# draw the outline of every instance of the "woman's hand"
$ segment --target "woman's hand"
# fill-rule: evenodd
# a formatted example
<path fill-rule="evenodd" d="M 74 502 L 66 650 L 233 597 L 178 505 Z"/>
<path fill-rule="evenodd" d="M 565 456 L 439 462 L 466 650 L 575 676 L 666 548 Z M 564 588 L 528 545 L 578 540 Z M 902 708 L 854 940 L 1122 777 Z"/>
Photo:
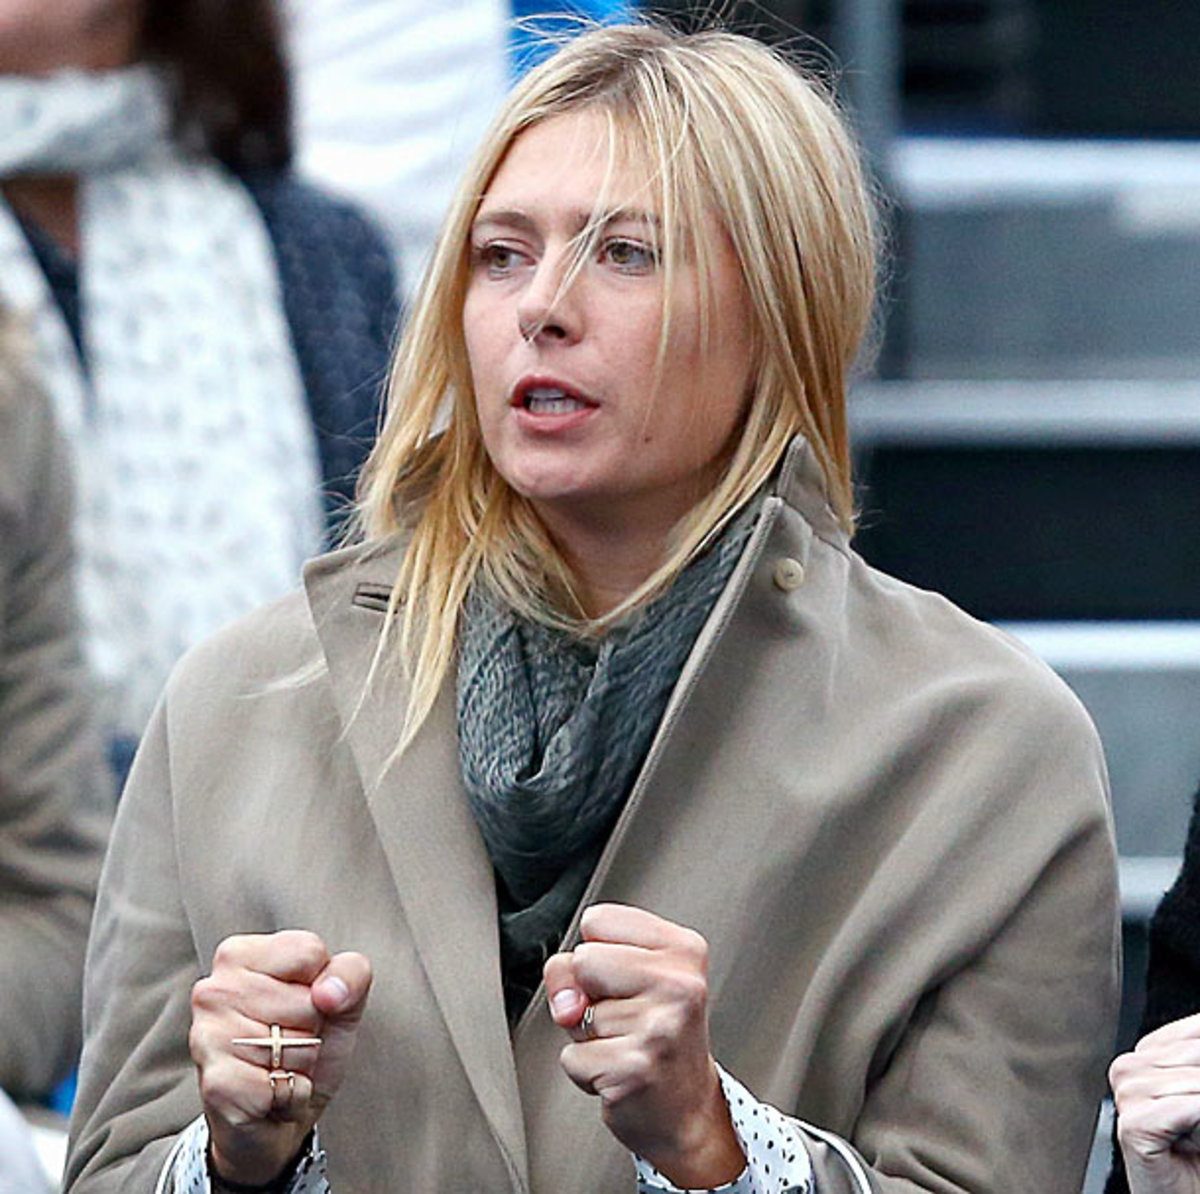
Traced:
<path fill-rule="evenodd" d="M 311 932 L 290 930 L 267 935 L 233 936 L 223 941 L 215 952 L 212 974 L 196 983 L 192 995 L 193 1020 L 188 1043 L 198 1069 L 201 1095 L 210 1133 L 212 1160 L 220 1176 L 237 1183 L 260 1184 L 272 1181 L 299 1152 L 306 1137 L 341 1084 L 352 1053 L 371 982 L 371 965 L 362 954 L 344 953 L 331 957 L 321 939 Z M 272 1025 L 280 1025 L 284 1037 L 320 1037 L 320 1046 L 283 1046 L 273 1081 L 271 1047 L 233 1043 L 236 1038 L 270 1038 Z"/>
<path fill-rule="evenodd" d="M 558 953 L 545 964 L 545 976 L 552 1017 L 574 1038 L 561 1052 L 562 1066 L 575 1085 L 600 1098 L 605 1125 L 624 1146 L 651 1163 L 677 1186 L 709 1188 L 735 1179 L 747 1163 L 736 1137 L 709 1046 L 707 1015 L 707 942 L 698 933 L 631 906 L 595 904 L 584 913 L 581 925 L 582 942 L 570 953 Z"/>
<path fill-rule="evenodd" d="M 1200 1194 L 1200 1014 L 1171 1023 L 1144 1037 L 1131 1052 L 1116 1058 L 1109 1073 L 1118 1113 L 1118 1137 L 1125 1160 L 1131 1194 Z"/>

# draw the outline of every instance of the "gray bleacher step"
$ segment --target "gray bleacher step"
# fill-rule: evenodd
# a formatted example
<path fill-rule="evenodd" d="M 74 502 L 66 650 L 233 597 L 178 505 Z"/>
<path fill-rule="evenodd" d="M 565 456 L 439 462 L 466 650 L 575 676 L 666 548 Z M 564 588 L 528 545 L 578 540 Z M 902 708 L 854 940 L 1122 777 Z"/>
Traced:
<path fill-rule="evenodd" d="M 1118 845 L 1122 858 L 1158 860 L 1131 865 L 1128 880 L 1129 899 L 1141 907 L 1161 894 L 1160 879 L 1179 862 L 1195 790 L 1200 784 L 1200 623 L 1019 623 L 1001 624 L 1051 666 L 1076 692 L 1096 723 L 1108 761 Z"/>
<path fill-rule="evenodd" d="M 1117 142 L 900 137 L 889 158 L 905 222 L 901 295 L 906 374 L 913 377 L 1200 377 L 1200 304 L 1195 303 L 1195 279 L 1200 269 L 1200 144 L 1184 142 Z"/>
<path fill-rule="evenodd" d="M 1106 447 L 1170 445 L 1200 445 L 1200 380 L 1142 379 L 1058 379 L 969 379 L 965 380 L 878 381 L 861 382 L 852 392 L 849 409 L 853 445 L 858 451 L 879 447 L 939 445 L 948 446 L 977 445 Z"/>
<path fill-rule="evenodd" d="M 1166 891 L 1173 883 L 1180 869 L 1181 861 L 1179 856 L 1158 857 L 1154 856 L 1124 856 L 1119 859 L 1119 879 L 1123 917 L 1128 921 L 1147 923 L 1150 919 Z"/>
<path fill-rule="evenodd" d="M 860 486 L 859 550 L 883 570 L 944 594 L 984 619 L 1200 620 L 1200 381 L 1009 380 L 862 382 L 852 393 L 848 412 Z"/>

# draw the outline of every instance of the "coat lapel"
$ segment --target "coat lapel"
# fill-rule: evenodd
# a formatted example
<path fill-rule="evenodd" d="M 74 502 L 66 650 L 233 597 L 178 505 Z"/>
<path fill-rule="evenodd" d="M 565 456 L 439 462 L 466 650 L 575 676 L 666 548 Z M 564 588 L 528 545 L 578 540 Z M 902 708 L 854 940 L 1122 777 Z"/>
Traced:
<path fill-rule="evenodd" d="M 334 697 L 409 926 L 445 1023 L 517 1189 L 528 1189 L 526 1145 L 514 1063 L 501 987 L 496 903 L 493 873 L 461 784 L 452 684 L 446 686 L 420 734 L 400 759 L 390 763 L 409 691 L 399 669 L 383 659 L 367 687 L 390 588 L 399 566 L 399 551 L 394 548 L 369 555 L 355 548 L 316 560 L 306 568 L 305 581 L 315 627 L 328 665 Z"/>

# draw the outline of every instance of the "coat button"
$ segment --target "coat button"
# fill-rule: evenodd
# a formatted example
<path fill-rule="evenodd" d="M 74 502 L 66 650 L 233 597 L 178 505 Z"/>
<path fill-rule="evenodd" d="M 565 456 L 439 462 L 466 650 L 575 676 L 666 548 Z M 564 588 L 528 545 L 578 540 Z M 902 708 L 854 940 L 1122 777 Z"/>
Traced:
<path fill-rule="evenodd" d="M 801 563 L 794 558 L 786 557 L 776 563 L 773 573 L 773 581 L 777 588 L 786 593 L 790 593 L 800 587 L 804 580 L 805 571 Z"/>

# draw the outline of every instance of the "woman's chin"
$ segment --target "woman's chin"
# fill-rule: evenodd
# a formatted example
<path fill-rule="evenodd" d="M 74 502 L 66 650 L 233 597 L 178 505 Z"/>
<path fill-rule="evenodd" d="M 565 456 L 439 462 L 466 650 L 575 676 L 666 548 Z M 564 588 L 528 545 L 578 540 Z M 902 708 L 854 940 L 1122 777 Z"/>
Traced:
<path fill-rule="evenodd" d="M 578 460 L 564 460 L 551 462 L 541 461 L 534 467 L 518 467 L 508 470 L 501 470 L 504 478 L 513 489 L 536 506 L 542 504 L 573 506 L 599 498 L 607 491 L 600 478 L 595 477 L 589 470 L 581 468 Z"/>

